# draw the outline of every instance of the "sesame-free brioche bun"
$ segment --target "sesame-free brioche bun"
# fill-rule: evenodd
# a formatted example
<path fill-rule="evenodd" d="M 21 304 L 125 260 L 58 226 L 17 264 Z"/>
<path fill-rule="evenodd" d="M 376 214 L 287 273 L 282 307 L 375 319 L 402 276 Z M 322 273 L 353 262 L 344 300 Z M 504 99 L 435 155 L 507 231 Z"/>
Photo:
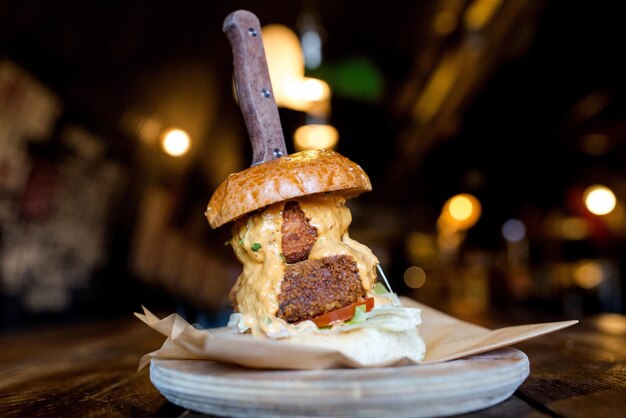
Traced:
<path fill-rule="evenodd" d="M 352 197 L 371 189 L 371 184 L 368 176 L 360 166 L 336 152 L 328 150 L 315 150 L 295 153 L 259 164 L 229 176 L 217 189 L 211 198 L 205 214 L 211 227 L 215 228 L 265 206 L 290 199 L 322 192 L 340 192 L 347 197 Z"/>

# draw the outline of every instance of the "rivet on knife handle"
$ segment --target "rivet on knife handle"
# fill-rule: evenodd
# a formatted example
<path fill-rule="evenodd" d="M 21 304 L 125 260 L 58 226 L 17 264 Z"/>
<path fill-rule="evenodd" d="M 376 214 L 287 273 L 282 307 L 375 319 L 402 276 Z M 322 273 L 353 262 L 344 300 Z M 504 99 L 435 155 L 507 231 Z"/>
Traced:
<path fill-rule="evenodd" d="M 261 37 L 261 27 L 258 19 L 253 13 L 243 10 L 238 10 L 228 15 L 224 22 L 223 29 L 231 45 L 233 55 L 236 90 L 239 103 L 250 138 L 253 152 L 252 165 L 262 163 L 282 156 L 287 154 L 285 143 L 279 116 L 271 85 L 265 54 Z"/>

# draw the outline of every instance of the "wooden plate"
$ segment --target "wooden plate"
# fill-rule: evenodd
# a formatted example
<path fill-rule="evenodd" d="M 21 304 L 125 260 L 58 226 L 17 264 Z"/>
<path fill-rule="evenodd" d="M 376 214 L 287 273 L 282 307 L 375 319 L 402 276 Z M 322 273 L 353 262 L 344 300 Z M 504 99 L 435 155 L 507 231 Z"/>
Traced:
<path fill-rule="evenodd" d="M 504 348 L 496 351 L 439 364 L 381 368 L 278 371 L 258 370 L 206 361 L 152 359 L 150 371 L 151 382 L 170 402 L 188 409 L 213 415 L 235 417 L 299 417 L 416 417 L 458 414 L 486 408 L 507 399 L 529 375 L 529 358 L 522 352 L 512 348 Z"/>

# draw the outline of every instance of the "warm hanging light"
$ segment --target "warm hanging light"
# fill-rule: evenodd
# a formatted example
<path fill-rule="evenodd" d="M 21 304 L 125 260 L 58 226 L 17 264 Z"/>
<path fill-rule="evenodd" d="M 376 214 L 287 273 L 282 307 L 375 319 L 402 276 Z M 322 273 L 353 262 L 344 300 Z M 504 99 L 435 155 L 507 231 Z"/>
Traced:
<path fill-rule="evenodd" d="M 584 201 L 587 208 L 590 212 L 596 215 L 604 215 L 608 214 L 614 210 L 617 202 L 615 195 L 612 190 L 611 190 L 605 186 L 599 185 L 594 185 L 587 188 L 584 193 Z"/>
<path fill-rule="evenodd" d="M 481 205 L 477 198 L 470 194 L 459 194 L 450 198 L 444 205 L 439 221 L 441 227 L 454 230 L 467 230 L 476 224 L 481 214 Z"/>
<path fill-rule="evenodd" d="M 331 125 L 319 124 L 310 124 L 299 127 L 294 134 L 294 143 L 297 151 L 305 150 L 326 149 L 332 149 L 337 143 L 339 135 L 337 129 Z"/>
<path fill-rule="evenodd" d="M 171 156 L 178 157 L 183 155 L 187 153 L 190 147 L 191 143 L 190 137 L 184 130 L 175 128 L 166 131 L 162 136 L 161 144 L 163 149 L 167 154 Z"/>
<path fill-rule="evenodd" d="M 303 78 L 287 78 L 276 82 L 279 86 L 278 93 L 274 92 L 278 106 L 288 108 L 294 110 L 306 112 L 314 108 L 319 103 L 327 101 L 330 96 L 330 89 L 327 83 L 318 79 L 302 77 Z M 274 82 L 272 79 L 272 85 L 274 86 Z"/>
<path fill-rule="evenodd" d="M 330 98 L 330 89 L 327 83 L 318 79 L 304 77 L 304 62 L 302 50 L 299 39 L 295 33 L 285 26 L 276 24 L 272 24 L 262 27 L 263 42 L 274 95 L 278 106 L 300 111 L 308 111 L 318 103 L 326 101 Z"/>
<path fill-rule="evenodd" d="M 275 24 L 272 24 L 262 27 L 262 36 L 265 53 L 273 89 L 277 102 L 283 94 L 287 94 L 282 89 L 284 83 L 290 80 L 300 79 L 304 77 L 304 61 L 299 39 L 296 34 L 287 27 L 283 25 Z"/>
<path fill-rule="evenodd" d="M 307 102 L 318 102 L 327 99 L 330 95 L 330 89 L 327 83 L 321 80 L 313 78 L 302 78 L 295 87 L 294 98 Z"/>
<path fill-rule="evenodd" d="M 472 200 L 466 196 L 458 195 L 450 200 L 448 207 L 448 211 L 451 217 L 456 220 L 461 222 L 467 220 L 471 217 L 474 210 L 474 206 Z"/>

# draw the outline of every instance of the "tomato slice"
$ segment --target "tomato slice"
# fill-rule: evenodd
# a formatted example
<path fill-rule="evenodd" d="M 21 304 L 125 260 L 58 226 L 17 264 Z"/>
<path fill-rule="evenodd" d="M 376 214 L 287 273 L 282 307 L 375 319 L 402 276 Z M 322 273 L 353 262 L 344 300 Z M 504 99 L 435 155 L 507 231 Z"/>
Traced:
<path fill-rule="evenodd" d="M 361 305 L 365 305 L 367 313 L 374 308 L 374 297 L 369 297 L 346 306 L 320 315 L 311 319 L 319 328 L 328 326 L 336 322 L 341 322 L 350 320 L 354 315 L 357 306 Z"/>

